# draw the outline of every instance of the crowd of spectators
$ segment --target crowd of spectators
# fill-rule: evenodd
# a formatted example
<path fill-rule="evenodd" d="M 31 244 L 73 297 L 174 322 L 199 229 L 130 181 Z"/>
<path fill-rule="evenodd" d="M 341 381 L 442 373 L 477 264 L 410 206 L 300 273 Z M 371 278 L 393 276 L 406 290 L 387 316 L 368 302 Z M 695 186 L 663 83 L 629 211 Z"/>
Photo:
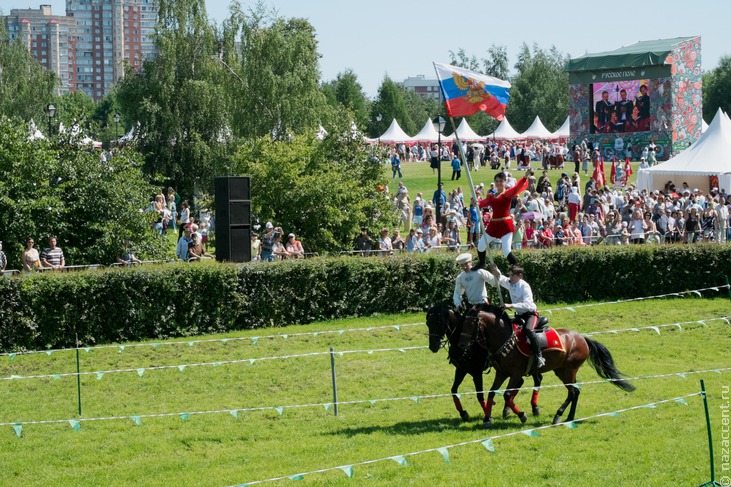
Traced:
<path fill-rule="evenodd" d="M 255 232 L 251 234 L 251 253 L 252 261 L 272 261 L 288 259 L 300 259 L 305 257 L 305 252 L 302 243 L 296 237 L 295 233 L 289 233 L 285 241 L 283 241 L 284 233 L 283 229 L 279 226 L 275 227 L 270 221 L 265 224 L 265 230 L 261 237 Z"/>

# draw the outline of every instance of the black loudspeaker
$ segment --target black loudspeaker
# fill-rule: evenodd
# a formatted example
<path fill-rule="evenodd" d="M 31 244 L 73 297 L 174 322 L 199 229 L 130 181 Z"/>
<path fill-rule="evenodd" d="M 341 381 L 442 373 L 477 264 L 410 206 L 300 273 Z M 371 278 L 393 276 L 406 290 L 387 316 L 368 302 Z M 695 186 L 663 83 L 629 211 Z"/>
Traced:
<path fill-rule="evenodd" d="M 250 208 L 251 198 L 249 177 L 217 177 L 215 181 L 216 237 L 216 259 L 220 262 L 226 261 L 233 262 L 247 262 L 251 260 L 251 241 Z"/>

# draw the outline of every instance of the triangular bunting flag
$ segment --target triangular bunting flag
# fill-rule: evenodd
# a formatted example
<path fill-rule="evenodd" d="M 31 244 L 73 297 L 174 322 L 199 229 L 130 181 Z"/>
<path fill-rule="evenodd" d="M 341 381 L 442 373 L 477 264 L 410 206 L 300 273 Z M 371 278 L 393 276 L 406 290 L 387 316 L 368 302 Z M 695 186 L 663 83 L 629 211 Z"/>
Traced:
<path fill-rule="evenodd" d="M 398 325 L 394 325 L 393 328 L 398 331 L 400 331 L 401 327 Z"/>
<path fill-rule="evenodd" d="M 195 341 L 189 341 L 188 344 L 189 347 L 193 347 L 195 345 Z"/>
<path fill-rule="evenodd" d="M 342 466 L 338 468 L 343 471 L 348 478 L 352 478 L 353 476 L 353 467 L 351 466 Z"/>
<path fill-rule="evenodd" d="M 651 404 L 646 404 L 641 407 L 645 408 L 653 409 L 657 408 L 657 405 L 655 403 L 649 403 Z"/>
<path fill-rule="evenodd" d="M 178 365 L 177 367 L 179 371 L 179 372 L 183 372 L 187 366 L 188 365 Z"/>
<path fill-rule="evenodd" d="M 683 398 L 676 398 L 674 401 L 677 403 L 684 405 L 688 405 L 687 401 Z"/>
<path fill-rule="evenodd" d="M 396 456 L 390 458 L 395 461 L 397 463 L 403 466 L 408 466 L 407 462 L 404 456 Z"/>
<path fill-rule="evenodd" d="M 329 411 L 332 405 L 331 403 L 326 403 L 323 405 L 325 410 L 328 411 Z"/>
<path fill-rule="evenodd" d="M 101 380 L 104 376 L 104 373 L 102 372 L 97 372 L 96 374 L 96 378 L 97 380 Z"/>
<path fill-rule="evenodd" d="M 338 352 L 338 354 L 341 358 L 342 356 L 343 358 L 344 352 Z"/>
<path fill-rule="evenodd" d="M 657 333 L 659 336 L 660 334 L 660 332 L 659 327 L 655 326 L 650 326 L 649 329 L 651 329 Z"/>
<path fill-rule="evenodd" d="M 7 356 L 9 357 L 9 361 L 13 361 L 15 359 L 16 355 L 15 353 L 11 353 Z"/>
<path fill-rule="evenodd" d="M 730 322 L 729 319 L 725 317 L 723 317 L 722 320 L 727 324 L 731 324 L 731 320 Z"/>
<path fill-rule="evenodd" d="M 295 474 L 288 477 L 291 480 L 303 480 L 303 475 L 299 474 Z"/>
<path fill-rule="evenodd" d="M 284 409 L 283 405 L 278 407 L 275 408 L 275 409 L 279 414 L 280 416 L 283 415 Z"/>
<path fill-rule="evenodd" d="M 288 337 L 288 335 L 287 334 L 284 334 L 283 333 L 282 338 L 286 340 Z"/>
<path fill-rule="evenodd" d="M 183 413 L 179 413 L 179 417 L 184 421 L 187 421 L 189 418 L 189 413 L 185 412 Z"/>
<path fill-rule="evenodd" d="M 339 330 L 338 333 L 340 335 L 344 334 L 345 330 Z"/>
<path fill-rule="evenodd" d="M 520 432 L 529 437 L 540 437 L 540 435 L 537 431 L 533 430 L 523 430 Z"/>
<path fill-rule="evenodd" d="M 16 423 L 12 425 L 17 437 L 20 438 L 22 435 L 22 430 L 23 428 L 21 423 Z"/>
<path fill-rule="evenodd" d="M 568 308 L 564 308 L 570 311 L 575 313 L 577 311 L 572 307 L 566 307 Z"/>
<path fill-rule="evenodd" d="M 319 333 L 317 332 L 313 332 L 312 335 L 313 337 L 317 337 Z"/>
<path fill-rule="evenodd" d="M 462 397 L 462 394 L 460 393 L 456 393 L 452 395 L 456 397 L 459 399 L 463 398 Z"/>
<path fill-rule="evenodd" d="M 371 355 L 375 352 L 373 350 L 369 350 L 367 353 L 370 355 Z"/>
<path fill-rule="evenodd" d="M 480 443 L 483 445 L 483 446 L 488 452 L 495 453 L 495 449 L 492 440 L 488 438 Z"/>
<path fill-rule="evenodd" d="M 450 463 L 449 453 L 447 449 L 447 448 L 441 447 L 436 450 L 441 454 L 445 461 L 449 466 Z"/>
<path fill-rule="evenodd" d="M 639 328 L 630 328 L 630 332 L 631 331 L 639 332 L 640 331 Z"/>
<path fill-rule="evenodd" d="M 255 337 L 251 338 L 252 345 L 256 345 L 258 343 L 259 337 Z"/>
<path fill-rule="evenodd" d="M 80 422 L 77 420 L 68 420 L 69 423 L 72 429 L 73 429 L 76 431 L 80 431 Z"/>
<path fill-rule="evenodd" d="M 614 417 L 619 417 L 620 415 L 620 413 L 618 412 L 613 412 L 608 415 Z"/>
<path fill-rule="evenodd" d="M 141 420 L 140 416 L 130 416 L 130 419 L 138 426 L 142 425 L 141 424 Z"/>
<path fill-rule="evenodd" d="M 92 351 L 92 348 L 90 347 L 85 347 L 84 350 L 86 350 L 84 351 L 88 353 Z"/>
<path fill-rule="evenodd" d="M 373 399 L 369 401 L 372 405 L 375 405 L 377 401 L 378 400 L 373 400 Z"/>
<path fill-rule="evenodd" d="M 697 322 L 705 327 L 709 326 L 704 322 L 705 321 L 700 320 Z"/>
<path fill-rule="evenodd" d="M 215 367 L 221 366 L 224 363 L 219 361 L 218 362 L 214 362 L 212 365 Z"/>
<path fill-rule="evenodd" d="M 676 326 L 680 332 L 681 330 L 682 332 L 682 328 L 681 324 L 677 323 L 672 326 Z"/>
<path fill-rule="evenodd" d="M 143 377 L 144 373 L 145 373 L 145 369 L 143 368 L 138 368 L 137 371 L 137 373 L 139 377 Z"/>
<path fill-rule="evenodd" d="M 563 423 L 564 426 L 570 429 L 574 429 L 578 428 L 578 424 L 573 421 L 569 421 L 571 422 L 567 422 Z"/>
<path fill-rule="evenodd" d="M 421 403 L 420 402 L 420 398 L 417 396 L 413 396 L 412 398 L 411 396 L 411 400 L 415 402 L 417 404 Z"/>
<path fill-rule="evenodd" d="M 256 360 L 252 358 L 253 359 L 249 359 L 249 365 L 253 365 L 254 364 Z"/>
<path fill-rule="evenodd" d="M 237 410 L 228 410 L 229 413 L 236 419 L 238 419 L 239 415 Z"/>
<path fill-rule="evenodd" d="M 684 379 L 686 379 L 686 374 L 684 373 L 677 373 L 676 375 Z"/>
<path fill-rule="evenodd" d="M 61 377 L 61 375 L 59 374 L 55 374 L 51 377 L 55 380 L 59 380 Z"/>
<path fill-rule="evenodd" d="M 221 343 L 225 345 L 226 344 L 229 342 L 229 339 L 225 338 L 221 340 Z"/>
<path fill-rule="evenodd" d="M 156 343 L 152 344 L 153 349 L 154 348 L 158 348 L 162 347 L 162 344 L 160 343 Z"/>
<path fill-rule="evenodd" d="M 53 350 L 48 350 L 45 352 L 48 356 L 52 356 L 51 355 L 53 352 Z"/>
<path fill-rule="evenodd" d="M 695 290 L 693 291 L 691 291 L 695 294 L 700 297 L 702 297 L 702 295 L 699 291 Z"/>
<path fill-rule="evenodd" d="M 549 314 L 550 315 L 552 315 L 552 310 L 546 310 L 545 312 Z"/>
<path fill-rule="evenodd" d="M 399 352 L 405 353 L 406 351 L 405 349 L 401 348 L 397 349 L 399 350 Z"/>
<path fill-rule="evenodd" d="M 124 352 L 125 348 L 126 347 L 121 345 L 117 348 L 119 348 L 118 353 L 120 353 Z"/>

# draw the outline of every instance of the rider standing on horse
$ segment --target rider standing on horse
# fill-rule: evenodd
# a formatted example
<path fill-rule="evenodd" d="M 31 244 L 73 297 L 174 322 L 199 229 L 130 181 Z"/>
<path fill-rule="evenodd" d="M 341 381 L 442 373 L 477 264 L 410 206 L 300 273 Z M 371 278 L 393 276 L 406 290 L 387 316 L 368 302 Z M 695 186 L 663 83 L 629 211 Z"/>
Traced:
<path fill-rule="evenodd" d="M 462 312 L 462 293 L 466 294 L 469 307 L 465 316 L 459 343 L 458 347 L 464 350 L 468 349 L 470 344 L 474 339 L 477 326 L 477 321 L 474 316 L 480 311 L 486 309 L 489 304 L 485 283 L 497 288 L 498 282 L 495 276 L 483 269 L 472 272 L 472 254 L 468 252 L 459 255 L 455 260 L 462 267 L 462 272 L 457 276 L 455 286 L 453 297 L 454 304 L 458 312 Z"/>
<path fill-rule="evenodd" d="M 511 304 L 506 303 L 505 307 L 515 309 L 515 319 L 518 320 L 536 358 L 537 368 L 542 368 L 545 364 L 545 360 L 542 355 L 534 330 L 538 317 L 537 308 L 534 302 L 531 287 L 523 278 L 524 271 L 522 267 L 515 265 L 510 265 L 509 277 L 503 276 L 498 268 L 493 263 L 492 271 L 502 287 L 508 290 L 511 298 Z"/>
<path fill-rule="evenodd" d="M 506 174 L 502 172 L 497 173 L 494 177 L 497 194 L 488 194 L 485 199 L 479 201 L 479 208 L 492 207 L 493 212 L 491 220 L 478 244 L 478 254 L 479 260 L 475 270 L 485 268 L 487 247 L 492 241 L 497 240 L 501 241 L 503 253 L 511 264 L 517 264 L 517 260 L 511 251 L 514 228 L 513 220 L 509 213 L 512 199 L 528 188 L 529 182 L 528 177 L 533 174 L 530 169 L 513 187 L 506 189 Z"/>

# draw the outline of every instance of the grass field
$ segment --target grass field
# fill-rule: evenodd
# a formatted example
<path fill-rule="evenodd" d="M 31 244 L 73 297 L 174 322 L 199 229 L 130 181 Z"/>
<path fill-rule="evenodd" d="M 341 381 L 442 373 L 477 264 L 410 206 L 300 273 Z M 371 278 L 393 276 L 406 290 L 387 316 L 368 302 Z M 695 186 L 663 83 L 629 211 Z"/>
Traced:
<path fill-rule="evenodd" d="M 208 341 L 117 346 L 80 351 L 81 377 L 83 416 L 77 414 L 76 376 L 52 376 L 76 371 L 74 351 L 0 357 L 0 377 L 46 375 L 51 378 L 0 380 L 4 399 L 0 423 L 58 420 L 48 424 L 23 424 L 20 438 L 9 423 L 0 427 L 0 485 L 137 485 L 218 486 L 246 484 L 304 473 L 302 485 L 649 485 L 698 485 L 709 480 L 707 445 L 702 402 L 698 396 L 686 398 L 688 405 L 671 402 L 587 420 L 574 430 L 561 426 L 538 430 L 541 437 L 530 437 L 519 432 L 548 425 L 566 392 L 549 372 L 540 396 L 543 413 L 522 426 L 517 418 L 496 419 L 492 430 L 483 430 L 479 420 L 461 423 L 448 394 L 454 372 L 443 351 L 433 355 L 427 348 L 426 326 L 422 325 L 423 313 L 381 316 L 195 338 Z M 628 394 L 600 380 L 588 364 L 581 368 L 578 381 L 598 381 L 583 385 L 577 415 L 578 419 L 696 393 L 701 377 L 706 380 L 716 441 L 716 465 L 720 476 L 721 404 L 731 382 L 731 371 L 689 373 L 727 367 L 731 326 L 718 318 L 730 315 L 729 299 L 712 292 L 707 296 L 632 302 L 552 311 L 551 325 L 577 329 L 585 333 L 693 321 L 676 327 L 599 334 L 593 337 L 607 346 L 621 370 L 630 377 L 672 374 L 668 376 L 631 380 L 638 390 Z M 333 416 L 329 346 L 334 347 L 340 403 L 338 417 Z M 479 417 L 469 378 L 461 388 L 463 403 L 474 418 Z M 522 392 L 516 400 L 521 409 L 528 409 L 529 394 Z M 495 453 L 490 453 L 479 442 L 492 437 Z M 449 465 L 438 451 L 420 452 L 447 446 Z M 348 478 L 337 466 L 353 466 L 353 479 Z M 406 467 L 388 458 L 404 456 Z M 76 432 L 67 420 L 81 420 Z"/>

